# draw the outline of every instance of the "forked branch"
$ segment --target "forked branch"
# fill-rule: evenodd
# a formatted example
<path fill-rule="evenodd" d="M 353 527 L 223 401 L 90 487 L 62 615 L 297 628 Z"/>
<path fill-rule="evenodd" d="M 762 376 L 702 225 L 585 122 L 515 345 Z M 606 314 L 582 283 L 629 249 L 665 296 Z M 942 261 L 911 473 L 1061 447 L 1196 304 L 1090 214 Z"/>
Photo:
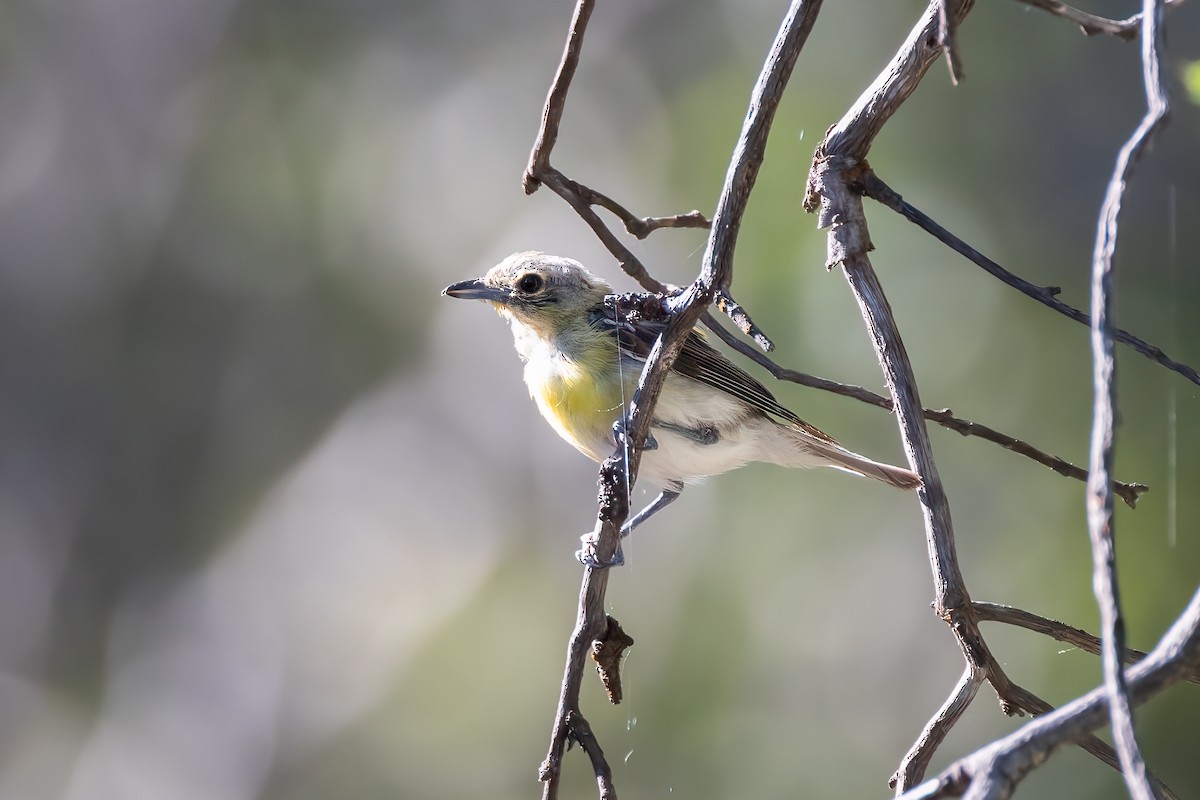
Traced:
<path fill-rule="evenodd" d="M 1035 632 L 1072 646 L 1093 655 L 1101 655 L 1101 639 L 1079 628 L 1011 606 L 974 600 L 973 607 L 977 619 L 984 622 L 991 621 L 1003 623 Z M 1123 659 L 1126 664 L 1136 664 L 1148 657 L 1146 652 L 1126 647 Z M 1183 679 L 1191 683 L 1200 684 L 1200 669 L 1194 669 Z"/>
<path fill-rule="evenodd" d="M 1101 687 L 1028 723 L 1012 734 L 956 762 L 934 778 L 901 795 L 901 800 L 931 800 L 944 797 L 967 797 L 973 800 L 1005 800 L 1028 773 L 1062 746 L 1079 741 L 1106 722 L 1109 715 L 1107 690 Z M 1198 590 L 1182 614 L 1146 659 L 1127 670 L 1131 699 L 1134 704 L 1140 704 L 1194 673 L 1200 663 L 1200 594 Z"/>
<path fill-rule="evenodd" d="M 869 405 L 891 412 L 894 408 L 892 399 L 858 386 L 841 383 L 783 367 L 732 334 L 708 315 L 701 321 L 729 346 L 767 369 L 775 378 L 858 400 Z M 923 408 L 922 412 L 926 420 L 934 422 L 965 437 L 970 436 L 982 438 L 1043 465 L 1064 476 L 1083 482 L 1087 480 L 1087 471 L 1060 457 L 1045 452 L 1024 441 L 998 431 L 988 426 L 955 416 L 951 410 Z M 1135 507 L 1140 495 L 1149 490 L 1145 484 L 1114 481 L 1113 490 L 1130 508 Z"/>
<path fill-rule="evenodd" d="M 750 108 L 730 164 L 712 224 L 700 275 L 687 290 L 670 301 L 672 319 L 650 352 L 629 412 L 628 449 L 621 448 L 601 466 L 599 506 L 595 532 L 595 560 L 600 563 L 610 563 L 619 542 L 619 531 L 629 513 L 628 496 L 622 489 L 635 483 L 641 454 L 648 432 L 652 411 L 670 366 L 695 323 L 718 294 L 723 297 L 723 305 L 740 327 L 752 332 L 754 325 L 729 295 L 737 233 L 764 154 L 772 119 L 797 58 L 816 19 L 821 0 L 794 0 L 784 19 L 751 97 Z M 615 800 L 616 794 L 609 765 L 579 709 L 579 694 L 586 654 L 610 627 L 603 610 L 608 570 L 585 566 L 575 628 L 571 637 L 549 752 L 540 772 L 544 798 L 556 798 L 563 754 L 568 741 L 579 741 L 590 756 L 603 800 Z M 547 183 L 569 202 L 624 264 L 641 265 L 596 216 L 591 206 L 598 203 L 612 211 L 616 205 L 599 193 L 585 191 L 550 166 L 549 156 L 557 137 L 569 84 L 576 68 L 593 2 L 578 0 L 564 54 L 547 99 L 540 130 L 526 172 L 525 191 L 534 191 L 539 183 Z M 635 276 L 646 288 L 662 289 L 642 268 Z"/>
<path fill-rule="evenodd" d="M 958 562 L 949 506 L 934 460 L 912 369 L 889 306 L 867 255 L 873 248 L 859 194 L 872 176 L 865 157 L 875 136 L 916 87 L 937 55 L 937 44 L 943 40 L 945 31 L 958 24 L 971 8 L 971 1 L 953 4 L 933 0 L 899 52 L 818 147 L 809 177 L 807 208 L 820 210 L 818 227 L 828 228 L 828 266 L 840 266 L 860 307 L 890 391 L 906 453 L 926 486 L 920 494 L 935 588 L 934 610 L 950 625 L 966 660 L 965 673 L 940 710 L 935 714 L 903 760 L 893 779 L 896 791 L 903 791 L 920 779 L 935 749 L 975 694 L 981 680 L 990 681 L 1006 713 L 1027 712 L 1039 714 L 1050 712 L 1050 705 L 1010 681 L 984 641 Z M 1116 760 L 1110 748 L 1092 737 L 1079 740 L 1083 747 L 1111 765 Z"/>
<path fill-rule="evenodd" d="M 1141 12 L 1124 20 L 1115 20 L 1088 13 L 1056 0 L 1017 0 L 1023 3 L 1046 11 L 1074 23 L 1088 36 L 1099 35 L 1110 35 L 1129 41 L 1135 40 L 1138 36 L 1142 19 Z M 1168 7 L 1181 4 L 1183 0 L 1169 0 L 1164 5 Z"/>

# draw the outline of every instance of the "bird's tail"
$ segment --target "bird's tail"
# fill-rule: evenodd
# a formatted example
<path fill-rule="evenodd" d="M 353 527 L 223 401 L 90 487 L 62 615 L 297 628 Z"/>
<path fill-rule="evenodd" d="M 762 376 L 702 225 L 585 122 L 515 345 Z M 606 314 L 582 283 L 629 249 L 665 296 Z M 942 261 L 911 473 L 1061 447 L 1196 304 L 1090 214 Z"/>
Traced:
<path fill-rule="evenodd" d="M 870 477 L 902 489 L 915 489 L 922 485 L 921 479 L 914 471 L 874 461 L 844 449 L 836 447 L 829 447 L 820 454 L 829 459 L 831 465 L 866 477 Z"/>
<path fill-rule="evenodd" d="M 914 471 L 877 462 L 848 450 L 835 443 L 818 439 L 807 432 L 793 427 L 772 423 L 774 436 L 763 437 L 774 441 L 763 443 L 771 457 L 766 460 L 788 467 L 802 467 L 829 466 L 874 479 L 902 489 L 914 489 L 923 485 L 920 478 Z"/>

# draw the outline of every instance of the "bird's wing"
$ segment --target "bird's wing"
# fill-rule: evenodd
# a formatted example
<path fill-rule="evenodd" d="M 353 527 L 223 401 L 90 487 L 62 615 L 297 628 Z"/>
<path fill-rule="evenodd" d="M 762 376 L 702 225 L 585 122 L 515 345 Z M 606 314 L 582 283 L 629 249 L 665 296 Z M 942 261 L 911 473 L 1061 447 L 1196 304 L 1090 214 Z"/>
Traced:
<path fill-rule="evenodd" d="M 816 427 L 806 422 L 777 401 L 769 390 L 754 378 L 731 362 L 705 341 L 703 334 L 694 329 L 689 334 L 678 357 L 672 367 L 673 371 L 725 392 L 758 410 L 778 417 L 817 439 L 841 447 L 834 439 Z M 599 306 L 589 314 L 593 325 L 609 332 L 617 338 L 622 352 L 644 363 L 655 342 L 666 326 L 665 322 L 643 320 L 615 319 L 611 310 Z"/>

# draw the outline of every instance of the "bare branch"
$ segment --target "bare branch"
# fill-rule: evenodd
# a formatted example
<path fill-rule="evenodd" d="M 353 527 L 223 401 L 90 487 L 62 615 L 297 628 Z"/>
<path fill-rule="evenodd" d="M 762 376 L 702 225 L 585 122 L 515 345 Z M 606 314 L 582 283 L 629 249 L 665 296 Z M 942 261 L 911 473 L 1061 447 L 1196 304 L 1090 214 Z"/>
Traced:
<path fill-rule="evenodd" d="M 898 768 L 889 781 L 889 786 L 901 790 L 918 782 L 925 773 L 934 754 L 974 698 L 987 677 L 985 671 L 968 662 L 961 677 L 943 705 L 928 722 L 914 744 L 902 759 Z"/>
<path fill-rule="evenodd" d="M 628 232 L 640 239 L 661 228 L 707 228 L 711 223 L 698 211 L 675 215 L 658 217 L 636 217 L 623 206 L 606 195 L 584 184 L 569 178 L 548 163 L 538 168 L 537 179 L 568 201 L 577 212 L 583 216 L 609 250 L 621 263 L 624 270 L 646 288 L 662 292 L 666 287 L 650 277 L 644 267 L 604 224 L 590 207 L 597 206 L 607 209 L 620 219 Z M 587 215 L 582 211 L 587 207 Z"/>
<path fill-rule="evenodd" d="M 859 184 L 864 194 L 897 212 L 1001 281 L 1052 309 L 1085 326 L 1091 326 L 1091 316 L 1057 299 L 1061 289 L 1057 287 L 1041 287 L 1024 280 L 987 257 L 906 201 L 870 170 L 863 173 Z M 1127 345 L 1142 355 L 1200 385 L 1200 372 L 1189 366 L 1170 358 L 1159 348 L 1121 329 L 1114 329 L 1115 339 Z"/>
<path fill-rule="evenodd" d="M 562 57 L 550 87 L 543 109 L 541 123 L 523 178 L 523 186 L 526 193 L 531 194 L 544 184 L 569 203 L 620 263 L 623 270 L 648 290 L 662 292 L 669 288 L 652 278 L 640 261 L 609 229 L 591 207 L 598 204 L 613 210 L 612 205 L 621 210 L 615 212 L 629 227 L 629 220 L 637 220 L 628 211 L 600 193 L 570 179 L 551 165 L 550 155 L 557 140 L 571 82 L 578 66 L 587 25 L 594 8 L 595 0 L 577 0 Z M 644 227 L 666 227 L 666 223 L 654 225 L 647 219 Z"/>
<path fill-rule="evenodd" d="M 544 171 L 550 167 L 550 154 L 557 140 L 570 84 L 578 66 L 587 24 L 594 10 L 595 0 L 578 0 L 575 6 L 564 51 L 544 104 L 541 123 L 523 179 L 524 191 L 530 195 L 537 189 Z"/>
<path fill-rule="evenodd" d="M 640 239 L 644 239 L 655 230 L 662 228 L 695 228 L 708 229 L 711 223 L 702 213 L 696 210 L 682 214 L 658 217 L 638 217 L 612 198 L 592 188 L 577 183 L 578 190 L 583 198 L 592 205 L 598 205 L 608 210 L 620 219 L 629 233 Z"/>
<path fill-rule="evenodd" d="M 603 193 L 570 178 L 550 164 L 550 155 L 557 138 L 570 83 L 578 64 L 587 23 L 594 7 L 594 0 L 579 0 L 572 20 L 567 44 L 544 106 L 541 127 L 524 174 L 524 188 L 529 194 L 544 184 L 565 200 L 588 225 L 618 261 L 625 272 L 650 292 L 671 293 L 673 288 L 654 279 L 642 263 L 608 227 L 594 210 L 594 206 L 605 208 L 620 219 L 628 231 L 640 239 L 661 228 L 711 228 L 711 222 L 698 211 L 659 217 L 636 217 L 621 204 Z M 767 350 L 774 348 L 769 338 L 756 327 L 746 312 L 729 295 L 727 286 L 722 286 L 717 298 L 719 307 L 741 329 Z"/>
<path fill-rule="evenodd" d="M 568 713 L 567 719 L 571 740 L 577 742 L 588 755 L 593 765 L 599 790 L 599 796 L 601 800 L 617 800 L 611 769 L 587 721 L 576 710 Z"/>
<path fill-rule="evenodd" d="M 1017 0 L 1023 3 L 1046 11 L 1076 24 L 1087 36 L 1100 35 L 1110 35 L 1129 41 L 1136 39 L 1141 26 L 1142 13 L 1140 13 L 1123 20 L 1114 20 L 1090 14 L 1055 0 Z M 1167 8 L 1180 4 L 1184 0 L 1169 0 L 1164 4 Z"/>
<path fill-rule="evenodd" d="M 591 760 L 602 800 L 616 800 L 611 768 L 580 710 L 579 697 L 586 656 L 593 642 L 605 638 L 608 627 L 604 598 L 608 580 L 608 571 L 586 568 L 582 580 L 575 627 L 569 640 L 566 663 L 554 720 L 548 754 L 539 771 L 539 779 L 543 784 L 543 800 L 557 799 L 563 754 L 569 741 L 579 742 Z M 637 260 L 607 228 L 567 178 L 550 166 L 549 157 L 557 138 L 571 80 L 577 68 L 587 24 L 594 7 L 594 0 L 577 0 L 563 55 L 547 96 L 537 137 L 533 146 L 523 182 L 526 193 L 533 193 L 541 183 L 547 183 L 575 209 L 623 264 L 640 270 L 641 276 L 652 284 L 646 288 L 657 288 Z M 610 560 L 616 550 L 620 521 L 615 529 L 608 523 L 605 539 L 597 544 L 598 555 Z M 606 498 L 622 521 L 628 513 L 628 499 L 620 493 L 610 492 Z M 600 469 L 612 469 L 611 458 Z M 605 523 L 601 520 L 596 526 L 603 532 Z M 620 258 L 622 250 L 629 258 Z"/>
<path fill-rule="evenodd" d="M 824 154 L 837 155 L 854 163 L 865 158 L 874 139 L 898 109 L 917 87 L 926 72 L 942 51 L 939 34 L 939 0 L 933 0 L 927 8 L 896 55 L 841 119 L 828 133 L 818 149 L 817 160 Z M 947 23 L 957 27 L 974 5 L 974 0 L 960 0 L 945 10 L 952 20 Z M 812 211 L 814 196 L 810 190 L 806 206 Z"/>
<path fill-rule="evenodd" d="M 528 193 L 544 183 L 565 199 L 641 286 L 660 294 L 642 299 L 671 320 L 651 351 L 629 412 L 628 450 L 621 449 L 601 465 L 594 554 L 598 563 L 610 562 L 619 542 L 619 529 L 629 514 L 627 487 L 634 482 L 654 406 L 670 366 L 695 322 L 701 318 L 732 346 L 767 367 L 778 377 L 844 394 L 896 412 L 909 461 L 924 479 L 921 499 L 935 588 L 935 610 L 950 625 L 967 663 L 962 678 L 905 757 L 893 779 L 899 792 L 919 781 L 935 751 L 985 679 L 991 683 L 1005 713 L 1049 714 L 1052 707 L 1005 676 L 978 629 L 978 619 L 989 619 L 987 605 L 971 602 L 958 564 L 948 503 L 934 462 L 925 422 L 927 418 L 963 434 L 979 436 L 1036 460 L 1067 476 L 1086 479 L 1083 469 L 987 427 L 921 406 L 912 370 L 889 307 L 866 253 L 872 248 L 859 194 L 872 187 L 882 196 L 893 195 L 901 213 L 921 215 L 873 176 L 864 159 L 873 139 L 916 86 L 941 51 L 946 53 L 955 81 L 962 72 L 955 42 L 957 27 L 973 5 L 973 0 L 933 0 L 893 61 L 826 137 L 815 155 L 805 207 L 821 203 L 820 227 L 829 227 L 829 265 L 840 265 L 861 308 L 892 398 L 783 369 L 715 322 L 706 307 L 713 302 L 766 351 L 773 346 L 730 294 L 734 251 L 741 219 L 764 155 L 766 140 L 782 91 L 820 8 L 820 0 L 793 0 L 751 96 L 750 109 L 734 152 L 712 224 L 700 212 L 662 217 L 637 217 L 611 197 L 566 177 L 549 163 L 594 0 L 578 0 L 563 55 L 543 109 L 542 123 L 523 180 Z M 578 742 L 590 757 L 602 798 L 616 798 L 610 766 L 579 708 L 579 692 L 587 652 L 597 654 L 611 699 L 619 703 L 621 651 L 631 642 L 603 612 L 607 570 L 586 568 L 548 755 L 541 772 L 545 798 L 556 797 L 563 753 L 569 742 Z M 662 227 L 710 227 L 700 276 L 682 292 L 657 282 L 597 214 L 596 205 L 618 216 L 628 232 L 640 238 Z M 1111 765 L 1118 762 L 1114 751 L 1085 732 L 1068 737 Z M 987 262 L 1026 287 L 1021 290 L 1054 307 L 1056 289 L 1036 287 Z M 1145 486 L 1112 482 L 1104 480 L 1132 506 Z M 1172 368 L 1182 367 L 1148 344 L 1135 339 L 1147 355 Z M 950 784 L 965 790 L 971 783 L 971 774 L 960 770 Z M 947 233 L 970 259 L 975 251 Z M 1200 384 L 1200 374 L 1181 372 Z"/>
<path fill-rule="evenodd" d="M 578 66 L 587 25 L 594 8 L 595 0 L 577 0 L 562 57 L 544 103 L 540 127 L 523 176 L 523 186 L 527 194 L 531 194 L 544 184 L 569 203 L 620 263 L 623 269 L 649 291 L 665 291 L 669 288 L 653 279 L 640 261 L 608 228 L 592 208 L 603 195 L 570 179 L 550 165 L 550 155 L 557 140 L 570 84 Z"/>
<path fill-rule="evenodd" d="M 809 178 L 806 209 L 820 208 L 818 227 L 829 228 L 827 264 L 841 266 L 862 312 L 892 397 L 906 453 L 925 484 L 920 493 L 935 590 L 934 609 L 951 627 L 971 671 L 980 670 L 991 683 L 1005 713 L 1019 713 L 1029 705 L 1043 702 L 1010 681 L 992 655 L 979 630 L 964 580 L 958 565 L 949 505 L 936 468 L 913 373 L 890 308 L 866 253 L 873 249 L 859 195 L 852 189 L 869 169 L 864 159 L 874 137 L 903 101 L 911 94 L 937 54 L 931 46 L 939 12 L 938 0 L 933 0 L 896 57 L 817 148 Z M 895 776 L 897 790 L 906 791 L 909 782 L 919 779 L 929 758 L 957 716 L 938 714 L 924 730 Z M 974 695 L 964 689 L 955 691 L 947 706 L 969 702 Z M 1084 748 L 1099 755 L 1104 745 L 1088 741 Z M 958 9 L 957 23 L 972 5 L 966 1 Z"/>
<path fill-rule="evenodd" d="M 539 780 L 543 782 L 543 800 L 554 800 L 557 796 L 562 758 L 569 740 L 579 742 L 591 760 L 603 798 L 616 798 L 615 790 L 612 786 L 612 774 L 603 752 L 579 710 L 579 698 L 586 657 L 594 641 L 604 638 L 607 628 L 607 619 L 603 608 L 604 595 L 608 580 L 608 571 L 586 568 L 582 582 L 576 624 L 569 641 L 567 660 L 552 732 L 549 752 L 539 771 Z"/>
<path fill-rule="evenodd" d="M 949 625 L 960 646 L 969 669 L 983 673 L 991 681 L 1003 708 L 1010 714 L 1017 710 L 1006 694 L 1009 683 L 990 652 L 970 609 L 970 598 L 958 563 L 949 504 L 935 463 L 912 368 L 889 305 L 866 254 L 871 246 L 860 196 L 849 189 L 856 169 L 851 162 L 825 150 L 839 132 L 836 127 L 822 144 L 809 177 L 810 192 L 821 201 L 820 225 L 830 227 L 828 264 L 841 266 L 864 318 L 892 398 L 908 460 L 925 484 L 918 492 L 925 524 L 927 545 L 934 578 L 934 610 Z M 896 774 L 897 790 L 907 790 L 909 781 L 919 780 L 924 766 L 956 716 L 940 724 L 937 736 L 927 737 L 924 731 L 905 759 L 905 764 Z M 864 141 L 850 131 L 842 135 L 839 141 Z M 963 702 L 971 698 L 963 693 Z"/>
<path fill-rule="evenodd" d="M 942 797 L 961 796 L 999 800 L 1009 797 L 1017 784 L 1036 766 L 1065 744 L 1079 741 L 1108 719 L 1108 693 L 1102 686 L 1057 709 L 1034 719 L 1015 732 L 956 762 L 934 778 L 902 795 L 903 800 L 931 800 Z M 1200 591 L 1196 592 L 1188 606 L 1146 659 L 1128 670 L 1131 701 L 1139 705 L 1191 674 L 1200 664 Z"/>
<path fill-rule="evenodd" d="M 1009 695 L 1024 713 L 1034 716 L 1042 716 L 1055 710 L 1051 704 L 1018 685 L 1012 684 L 1009 689 Z M 1083 750 L 1115 770 L 1120 771 L 1120 763 L 1115 750 L 1108 744 L 1093 735 L 1085 735 L 1074 743 Z M 1156 778 L 1151 778 L 1165 800 L 1178 800 L 1175 794 L 1164 784 Z"/>
<path fill-rule="evenodd" d="M 926 419 L 933 421 L 964 436 L 974 435 L 997 444 L 1011 451 L 1025 456 L 1052 469 L 1060 474 L 1077 480 L 1087 482 L 1087 471 L 1057 456 L 1045 453 L 1025 442 L 997 431 L 987 426 L 967 420 L 954 417 L 949 409 L 934 410 L 924 409 Z M 1140 495 L 1150 490 L 1147 485 L 1135 482 L 1129 483 L 1114 480 L 1113 489 L 1131 509 L 1135 507 Z"/>
<path fill-rule="evenodd" d="M 1101 34 L 1114 36 L 1129 41 L 1136 39 L 1140 20 L 1137 16 L 1121 21 L 1100 17 L 1080 10 L 1055 0 L 1017 0 L 1029 5 L 1046 11 L 1076 24 L 1084 34 L 1089 36 Z"/>
<path fill-rule="evenodd" d="M 981 601 L 973 601 L 973 607 L 976 617 L 981 621 L 993 621 L 1020 627 L 1044 635 L 1093 655 L 1101 655 L 1101 639 L 1083 630 L 1049 618 L 1044 617 L 1025 610 L 1005 605 Z M 1126 647 L 1124 655 L 1125 664 L 1136 664 L 1148 656 L 1144 651 Z M 1200 670 L 1194 670 L 1184 679 L 1195 684 L 1200 684 Z"/>
<path fill-rule="evenodd" d="M 776 378 L 850 398 L 890 412 L 894 409 L 892 400 L 862 387 L 841 383 L 783 367 L 764 354 L 754 349 L 728 331 L 709 315 L 700 320 L 729 346 L 764 367 Z M 936 409 L 923 408 L 922 412 L 926 420 L 934 422 L 965 437 L 974 436 L 991 442 L 1043 465 L 1066 477 L 1086 483 L 1087 471 L 1062 458 L 1045 452 L 1024 441 L 995 430 L 988 426 L 955 416 L 950 409 Z M 1141 495 L 1150 489 L 1145 484 L 1114 481 L 1114 490 L 1132 509 Z"/>
<path fill-rule="evenodd" d="M 774 344 L 756 325 L 742 306 L 736 302 L 726 289 L 716 291 L 715 302 L 717 307 L 731 319 L 744 334 L 752 338 L 763 350 L 768 352 L 774 349 Z"/>
<path fill-rule="evenodd" d="M 588 225 L 611 253 L 616 257 L 624 271 L 649 290 L 659 292 L 668 292 L 671 288 L 653 278 L 641 262 L 604 223 L 588 201 L 584 198 L 581 185 L 567 177 L 552 166 L 547 166 L 538 173 L 538 181 L 544 184 L 565 200 Z"/>
<path fill-rule="evenodd" d="M 821 0 L 792 0 L 751 97 L 750 109 L 734 152 L 710 231 L 702 270 L 696 281 L 672 305 L 672 319 L 650 352 L 629 412 L 628 449 L 621 448 L 602 464 L 593 554 L 597 563 L 611 563 L 619 543 L 619 531 L 629 512 L 627 487 L 634 484 L 654 405 L 667 373 L 690 329 L 718 293 L 723 294 L 735 320 L 753 331 L 750 318 L 733 303 L 728 291 L 732 278 L 733 252 L 741 219 L 763 157 L 771 122 L 793 67 L 819 12 Z M 616 800 L 610 767 L 579 709 L 579 695 L 586 654 L 609 632 L 610 625 L 603 611 L 608 570 L 585 567 L 574 631 L 570 640 L 549 752 L 540 772 L 544 799 L 557 797 L 562 757 L 568 740 L 578 741 L 590 756 L 603 800 Z M 542 124 L 525 173 L 525 190 L 532 193 L 543 182 L 567 200 L 642 285 L 657 291 L 667 289 L 652 278 L 595 214 L 592 204 L 599 204 L 623 218 L 633 217 L 616 202 L 567 178 L 551 166 L 548 158 L 556 140 L 570 82 L 578 63 L 584 34 L 594 3 L 589 0 L 578 0 L 566 46 L 543 111 Z M 620 654 L 606 663 L 606 669 L 615 674 Z M 657 228 L 671 224 L 662 221 L 645 223 Z"/>
<path fill-rule="evenodd" d="M 689 228 L 706 229 L 711 225 L 711 221 L 696 209 L 685 213 L 663 216 L 631 218 L 622 218 L 628 232 L 640 239 L 645 239 L 650 233 L 663 228 Z"/>
<path fill-rule="evenodd" d="M 858 192 L 871 171 L 864 158 L 874 137 L 919 82 L 936 56 L 934 32 L 947 29 L 946 14 L 969 12 L 969 2 L 954 10 L 933 0 L 895 58 L 819 145 L 809 177 L 806 209 L 820 208 L 818 227 L 828 228 L 829 266 L 840 265 L 859 303 L 891 392 L 906 452 L 925 484 L 921 497 L 935 590 L 934 608 L 950 625 L 971 670 L 979 669 L 989 679 L 1006 713 L 1029 711 L 1045 713 L 1050 706 L 1009 680 L 990 653 L 979 629 L 957 561 L 949 508 L 934 462 L 912 371 L 888 304 L 866 254 L 873 248 Z M 926 727 L 895 775 L 897 789 L 903 790 L 922 773 L 925 764 L 956 716 L 938 714 Z M 1109 763 L 1113 763 L 1111 749 L 1091 736 L 1081 741 L 1082 747 Z M 969 702 L 972 696 L 963 682 L 946 706 Z M 960 775 L 951 777 L 957 787 L 963 787 Z M 1051 297 L 1055 292 L 1038 290 Z"/>
<path fill-rule="evenodd" d="M 1128 789 L 1135 800 L 1152 800 L 1159 796 L 1147 777 L 1147 770 L 1137 742 L 1123 664 L 1125 646 L 1116 565 L 1111 471 L 1114 457 L 1116 402 L 1115 363 L 1111 289 L 1121 204 L 1129 175 L 1167 117 L 1169 106 L 1160 70 L 1162 0 L 1144 0 L 1142 16 L 1142 57 L 1147 111 L 1137 129 L 1120 151 L 1100 215 L 1092 269 L 1092 336 L 1094 400 L 1087 506 L 1094 565 L 1093 583 L 1101 618 L 1102 636 L 1102 661 L 1114 740 Z"/>
<path fill-rule="evenodd" d="M 732 280 L 733 254 L 743 214 L 765 153 L 766 143 L 775 112 L 797 57 L 815 22 L 822 0 L 793 0 L 784 18 L 751 95 L 748 113 L 737 141 L 714 216 L 700 274 L 682 294 L 667 300 L 673 317 L 648 356 L 630 412 L 630 439 L 633 446 L 629 474 L 634 478 L 642 444 L 648 434 L 653 407 L 665 378 L 687 335 L 718 292 L 727 292 Z"/>
<path fill-rule="evenodd" d="M 948 11 L 948 4 L 952 0 L 937 0 L 938 28 L 938 42 L 945 52 L 952 84 L 956 85 L 963 79 L 963 71 L 961 58 L 957 45 L 957 21 L 955 16 Z"/>

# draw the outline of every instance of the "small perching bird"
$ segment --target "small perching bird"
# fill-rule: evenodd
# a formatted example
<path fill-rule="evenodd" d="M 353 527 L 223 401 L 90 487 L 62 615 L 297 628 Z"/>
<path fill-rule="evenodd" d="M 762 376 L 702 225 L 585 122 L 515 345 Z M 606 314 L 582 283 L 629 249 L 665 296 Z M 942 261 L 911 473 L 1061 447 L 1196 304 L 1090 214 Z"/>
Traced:
<path fill-rule="evenodd" d="M 611 287 L 572 259 L 531 251 L 512 254 L 479 278 L 447 286 L 443 295 L 489 302 L 511 323 L 516 349 L 525 363 L 524 380 L 542 415 L 561 437 L 597 463 L 611 455 L 624 429 L 625 409 L 635 390 L 648 353 L 665 326 L 663 322 L 620 319 L 603 302 Z M 679 496 L 685 484 L 757 461 L 792 467 L 830 466 L 909 490 L 922 485 L 913 471 L 876 462 L 841 447 L 835 440 L 778 403 L 769 390 L 710 346 L 698 332 L 692 331 L 669 372 L 653 411 L 650 436 L 643 451 L 639 476 L 662 488 L 659 497 L 625 524 L 622 537 Z"/>

